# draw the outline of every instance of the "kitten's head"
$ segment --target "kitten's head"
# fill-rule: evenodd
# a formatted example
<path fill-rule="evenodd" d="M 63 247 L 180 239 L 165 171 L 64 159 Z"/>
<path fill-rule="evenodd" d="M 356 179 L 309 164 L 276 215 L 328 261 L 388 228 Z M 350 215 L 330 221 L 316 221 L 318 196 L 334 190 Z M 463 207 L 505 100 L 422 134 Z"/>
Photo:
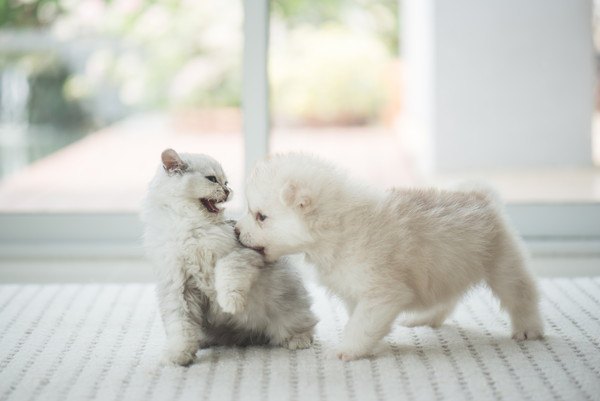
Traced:
<path fill-rule="evenodd" d="M 183 200 L 197 202 L 201 210 L 209 214 L 218 215 L 221 211 L 219 204 L 228 200 L 232 195 L 232 191 L 227 185 L 227 179 L 219 162 L 209 156 L 201 154 L 179 154 L 172 149 L 167 149 L 161 153 L 162 170 L 158 172 L 151 187 L 151 191 L 159 192 L 160 197 L 174 198 L 172 200 Z"/>

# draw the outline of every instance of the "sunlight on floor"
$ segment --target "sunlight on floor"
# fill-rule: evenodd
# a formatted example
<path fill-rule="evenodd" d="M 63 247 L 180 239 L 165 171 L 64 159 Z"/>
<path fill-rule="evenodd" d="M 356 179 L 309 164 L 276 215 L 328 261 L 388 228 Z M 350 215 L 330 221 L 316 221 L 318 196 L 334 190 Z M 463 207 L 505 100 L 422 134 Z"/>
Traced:
<path fill-rule="evenodd" d="M 121 123 L 93 134 L 35 163 L 0 183 L 0 212 L 35 212 L 137 211 L 147 184 L 158 167 L 161 151 L 170 147 L 180 152 L 203 153 L 211 155 L 222 163 L 232 187 L 238 194 L 230 203 L 229 208 L 240 208 L 243 203 L 240 194 L 243 187 L 243 142 L 241 134 L 235 131 L 214 133 L 186 130 L 165 115 L 144 115 Z M 345 127 L 322 129 L 282 129 L 275 131 L 272 137 L 272 151 L 277 152 L 295 150 L 316 153 L 341 165 L 357 176 L 381 186 L 401 185 L 409 181 L 408 169 L 396 138 L 390 131 L 383 128 L 364 127 L 350 128 Z"/>
<path fill-rule="evenodd" d="M 237 194 L 230 203 L 229 209 L 243 208 L 243 139 L 239 131 L 214 132 L 187 128 L 165 114 L 137 116 L 91 135 L 33 164 L 0 182 L 0 212 L 137 212 L 147 184 L 158 167 L 160 151 L 170 147 L 182 152 L 205 153 L 214 157 L 222 163 L 232 187 Z M 438 175 L 427 179 L 418 179 L 397 135 L 388 127 L 341 127 L 337 128 L 275 128 L 271 138 L 272 152 L 303 151 L 315 153 L 347 169 L 354 176 L 380 188 L 429 184 L 442 185 L 467 179 L 484 180 L 497 187 L 508 202 L 600 202 L 600 168 L 526 169 Z M 600 129 L 595 129 L 594 154 L 596 164 L 600 163 Z M 600 118 L 596 117 L 595 126 L 600 128 Z"/>

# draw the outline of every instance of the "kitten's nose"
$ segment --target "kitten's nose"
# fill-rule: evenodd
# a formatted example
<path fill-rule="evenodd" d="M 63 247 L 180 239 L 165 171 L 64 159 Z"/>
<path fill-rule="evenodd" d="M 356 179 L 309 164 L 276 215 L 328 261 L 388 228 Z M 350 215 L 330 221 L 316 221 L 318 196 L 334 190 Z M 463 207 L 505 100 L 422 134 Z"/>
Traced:
<path fill-rule="evenodd" d="M 223 189 L 225 193 L 226 197 L 228 197 L 230 193 L 230 189 L 226 188 L 228 187 L 223 187 Z"/>
<path fill-rule="evenodd" d="M 234 228 L 234 232 L 236 236 L 236 238 L 240 239 L 239 238 L 240 234 L 240 230 L 236 227 Z"/>

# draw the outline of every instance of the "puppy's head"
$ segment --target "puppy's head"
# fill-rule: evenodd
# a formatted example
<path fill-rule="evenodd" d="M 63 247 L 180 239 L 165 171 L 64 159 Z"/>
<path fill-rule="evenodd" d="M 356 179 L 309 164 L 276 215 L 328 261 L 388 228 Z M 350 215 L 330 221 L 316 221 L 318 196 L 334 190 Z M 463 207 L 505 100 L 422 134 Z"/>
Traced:
<path fill-rule="evenodd" d="M 242 244 L 264 254 L 267 260 L 272 261 L 284 255 L 302 252 L 314 241 L 313 223 L 317 217 L 319 211 L 317 202 L 321 200 L 322 189 L 326 182 L 323 165 L 317 159 L 310 156 L 298 154 L 290 154 L 275 157 L 260 163 L 256 166 L 248 182 L 246 192 L 248 204 L 248 213 L 237 222 L 236 231 Z"/>
<path fill-rule="evenodd" d="M 161 153 L 162 168 L 157 173 L 150 189 L 157 196 L 175 201 L 182 199 L 198 203 L 199 209 L 208 215 L 218 215 L 221 211 L 219 205 L 229 199 L 232 195 L 232 191 L 227 185 L 227 179 L 220 164 L 210 156 L 199 154 L 179 154 L 170 148 Z"/>

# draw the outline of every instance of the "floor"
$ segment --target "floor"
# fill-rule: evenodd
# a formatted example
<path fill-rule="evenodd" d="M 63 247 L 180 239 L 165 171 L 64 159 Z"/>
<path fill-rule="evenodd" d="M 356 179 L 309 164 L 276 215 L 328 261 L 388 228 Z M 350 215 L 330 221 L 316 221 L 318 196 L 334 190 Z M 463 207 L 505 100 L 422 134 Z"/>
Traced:
<path fill-rule="evenodd" d="M 344 364 L 332 356 L 347 316 L 339 303 L 311 285 L 315 311 L 320 317 L 314 347 L 295 352 L 277 348 L 215 348 L 201 351 L 195 364 L 187 368 L 162 365 L 158 363 L 164 338 L 151 284 L 37 284 L 0 286 L 0 400 L 246 400 L 536 400 L 597 400 L 600 392 L 600 278 L 582 279 L 545 279 L 541 280 L 543 313 L 547 334 L 545 340 L 517 343 L 510 339 L 507 320 L 487 291 L 477 290 L 470 295 L 441 329 L 419 328 L 411 329 L 396 325 L 374 358 Z"/>
<path fill-rule="evenodd" d="M 181 125 L 167 115 L 158 114 L 135 117 L 93 134 L 35 163 L 21 171 L 0 181 L 0 212 L 132 212 L 139 210 L 139 204 L 147 185 L 160 163 L 160 153 L 169 146 L 180 152 L 205 153 L 221 161 L 233 190 L 239 192 L 243 186 L 243 140 L 239 130 L 226 130 L 222 132 L 204 131 Z M 377 183 L 386 186 L 410 181 L 410 172 L 397 138 L 389 129 L 376 127 L 346 127 L 342 128 L 306 129 L 278 129 L 273 133 L 271 147 L 274 152 L 293 150 L 308 151 L 322 155 L 350 169 L 360 177 L 377 177 Z M 229 207 L 237 210 L 242 204 L 242 196 L 236 196 Z"/>
<path fill-rule="evenodd" d="M 0 182 L 0 213 L 33 212 L 137 212 L 147 184 L 158 165 L 160 152 L 169 146 L 179 151 L 207 153 L 222 162 L 234 190 L 239 193 L 243 187 L 243 139 L 238 130 L 230 128 L 221 132 L 207 131 L 192 124 L 183 124 L 164 114 L 135 117 L 93 134 L 41 160 Z M 485 179 L 495 185 L 508 202 L 600 202 L 600 168 L 557 169 L 479 172 L 476 176 L 465 173 L 452 176 L 420 177 L 416 172 L 400 136 L 391 129 L 383 127 L 340 127 L 313 129 L 274 129 L 270 148 L 275 152 L 294 150 L 316 153 L 349 170 L 352 175 L 380 187 L 422 184 L 442 184 L 467 178 Z M 237 210 L 244 205 L 242 196 L 236 196 L 228 207 Z M 596 140 L 596 159 L 600 162 L 600 140 Z M 600 139 L 600 128 L 596 135 Z"/>

